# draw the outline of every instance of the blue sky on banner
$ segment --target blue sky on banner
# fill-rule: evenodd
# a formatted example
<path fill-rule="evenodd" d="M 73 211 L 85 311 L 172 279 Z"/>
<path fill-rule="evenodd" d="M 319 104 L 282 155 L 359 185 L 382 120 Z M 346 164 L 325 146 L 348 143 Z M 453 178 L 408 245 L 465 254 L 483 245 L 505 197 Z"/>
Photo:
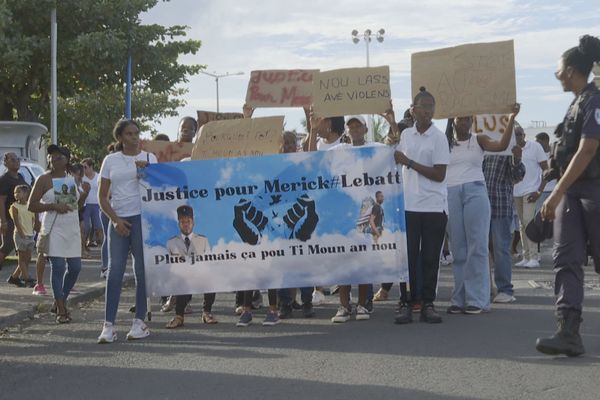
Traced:
<path fill-rule="evenodd" d="M 225 159 L 161 164 L 153 164 L 145 172 L 143 196 L 150 187 L 154 192 L 167 190 L 174 191 L 178 187 L 192 189 L 208 189 L 208 197 L 195 199 L 143 202 L 144 221 L 150 230 L 144 233 L 145 243 L 150 246 L 164 246 L 168 239 L 179 232 L 175 208 L 186 203 L 194 208 L 195 232 L 207 236 L 211 247 L 218 243 L 241 242 L 233 226 L 233 208 L 240 199 L 252 200 L 253 205 L 267 216 L 270 222 L 263 234 L 270 239 L 287 238 L 289 233 L 281 219 L 300 194 L 305 193 L 314 200 L 319 221 L 310 241 L 318 241 L 319 237 L 331 234 L 345 235 L 355 230 L 362 202 L 368 196 L 375 198 L 375 191 L 381 190 L 385 197 L 383 206 L 385 214 L 384 228 L 388 231 L 405 232 L 404 207 L 401 184 L 391 184 L 355 187 L 350 190 L 341 188 L 341 182 L 336 188 L 302 191 L 291 193 L 265 193 L 265 180 L 272 181 L 278 178 L 280 183 L 300 182 L 304 176 L 307 181 L 317 181 L 319 176 L 327 181 L 346 173 L 349 183 L 355 178 L 364 178 L 364 172 L 373 177 L 395 171 L 391 149 L 381 148 L 363 148 L 328 152 L 282 154 L 252 158 Z M 254 195 L 229 196 L 223 195 L 220 200 L 216 200 L 217 188 L 243 187 L 255 184 L 258 188 Z M 281 195 L 280 203 L 274 204 L 272 195 Z M 390 159 L 382 163 L 381 158 Z"/>
<path fill-rule="evenodd" d="M 190 26 L 189 37 L 202 40 L 203 44 L 196 56 L 181 56 L 181 62 L 205 64 L 207 72 L 234 73 L 242 71 L 244 75 L 224 78 L 219 82 L 221 112 L 240 111 L 244 101 L 250 71 L 256 69 L 318 68 L 323 70 L 365 66 L 365 43 L 352 44 L 350 32 L 355 29 L 362 33 L 368 27 L 374 32 L 381 28 L 386 30 L 384 43 L 371 42 L 371 65 L 390 65 L 392 95 L 397 114 L 401 113 L 410 103 L 410 53 L 470 43 L 514 39 L 517 77 L 517 99 L 523 104 L 518 120 L 526 127 L 533 121 L 542 120 L 553 126 L 561 120 L 572 96 L 563 92 L 553 75 L 557 60 L 563 51 L 578 44 L 578 37 L 586 33 L 598 35 L 599 29 L 600 2 L 580 0 L 566 2 L 555 0 L 425 0 L 418 2 L 383 0 L 376 2 L 349 0 L 342 3 L 324 0 L 290 1 L 267 0 L 258 2 L 228 0 L 175 0 L 161 3 L 141 17 L 144 23 L 158 23 L 166 25 L 183 24 Z M 214 111 L 216 107 L 214 78 L 204 75 L 193 76 L 184 86 L 190 91 L 185 97 L 188 105 L 179 110 L 180 116 L 195 115 L 196 110 Z M 301 109 L 258 109 L 254 116 L 285 115 L 287 129 L 301 128 L 301 120 L 304 116 Z M 158 128 L 175 139 L 179 117 L 164 119 Z"/>

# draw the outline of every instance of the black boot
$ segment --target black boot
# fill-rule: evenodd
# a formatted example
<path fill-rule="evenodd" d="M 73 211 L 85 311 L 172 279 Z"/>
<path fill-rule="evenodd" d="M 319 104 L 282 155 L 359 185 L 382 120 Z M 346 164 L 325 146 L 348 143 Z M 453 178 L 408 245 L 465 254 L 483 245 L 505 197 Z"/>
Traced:
<path fill-rule="evenodd" d="M 581 316 L 581 311 L 573 309 L 558 309 L 556 315 L 558 328 L 554 335 L 548 338 L 538 338 L 536 342 L 536 349 L 545 354 L 553 355 L 564 354 L 570 357 L 579 356 L 585 352 L 579 332 L 579 326 L 582 321 Z"/>

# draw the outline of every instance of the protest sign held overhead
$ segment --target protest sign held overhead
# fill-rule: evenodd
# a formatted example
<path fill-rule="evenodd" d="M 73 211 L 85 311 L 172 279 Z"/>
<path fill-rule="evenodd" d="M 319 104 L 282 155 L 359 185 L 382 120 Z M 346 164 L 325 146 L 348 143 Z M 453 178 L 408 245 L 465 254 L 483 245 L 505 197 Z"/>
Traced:
<path fill-rule="evenodd" d="M 484 134 L 496 141 L 500 141 L 509 121 L 509 114 L 485 114 L 483 115 L 478 115 L 473 118 L 472 132 L 475 134 Z M 485 152 L 486 155 L 512 155 L 512 149 L 516 144 L 516 139 L 513 132 L 507 149 L 501 152 Z"/>
<path fill-rule="evenodd" d="M 313 112 L 320 117 L 340 116 L 347 115 L 384 113 L 388 108 L 391 96 L 389 66 L 380 66 L 382 67 L 355 68 L 324 71 L 315 74 L 313 80 Z"/>
<path fill-rule="evenodd" d="M 205 124 L 212 121 L 228 120 L 235 119 L 239 119 L 243 118 L 243 114 L 241 113 L 230 112 L 226 113 L 220 113 L 208 111 L 204 111 L 198 110 L 197 113 L 197 117 L 198 128 L 202 127 Z"/>
<path fill-rule="evenodd" d="M 216 121 L 209 122 L 201 127 L 197 135 L 191 156 L 193 160 L 255 156 L 279 153 L 281 148 L 283 125 L 283 116 L 252 118 Z"/>
<path fill-rule="evenodd" d="M 179 161 L 184 158 L 192 156 L 193 143 L 182 143 L 153 140 L 142 140 L 140 143 L 141 150 L 154 154 L 157 158 L 157 162 L 170 162 Z"/>
<path fill-rule="evenodd" d="M 254 108 L 261 107 L 309 107 L 312 102 L 312 94 L 313 76 L 319 70 L 257 70 L 251 72 L 246 97 L 246 104 Z"/>
<path fill-rule="evenodd" d="M 148 292 L 150 296 L 338 284 L 351 284 L 375 281 L 394 282 L 407 281 L 406 230 L 401 173 L 394 162 L 393 149 L 384 146 L 333 151 L 281 154 L 258 157 L 207 160 L 162 164 L 152 164 L 145 168 L 141 177 L 140 194 L 142 202 L 142 230 L 153 234 L 144 236 L 144 257 Z M 382 219 L 367 227 L 361 220 L 374 209 L 376 202 Z M 182 234 L 191 239 L 186 246 Z"/>
<path fill-rule="evenodd" d="M 514 52 L 514 44 L 512 40 L 502 42 L 470 44 L 424 52 L 414 53 L 411 60 L 412 98 L 418 93 L 420 87 L 423 86 L 435 97 L 436 103 L 434 118 L 439 119 L 461 116 L 496 113 L 510 113 L 516 101 L 516 90 Z"/>

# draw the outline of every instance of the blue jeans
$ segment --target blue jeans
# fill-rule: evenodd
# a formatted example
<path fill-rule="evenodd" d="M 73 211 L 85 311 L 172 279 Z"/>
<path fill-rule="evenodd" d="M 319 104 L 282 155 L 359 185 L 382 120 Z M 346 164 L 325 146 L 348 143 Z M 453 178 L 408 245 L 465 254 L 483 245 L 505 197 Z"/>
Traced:
<path fill-rule="evenodd" d="M 499 293 L 505 293 L 513 296 L 512 273 L 512 261 L 510 249 L 512 237 L 511 227 L 512 221 L 512 216 L 507 217 L 491 218 L 490 233 L 493 242 L 494 264 L 494 280 Z"/>
<path fill-rule="evenodd" d="M 454 286 L 451 303 L 460 307 L 473 306 L 486 310 L 490 308 L 489 250 L 488 246 L 491 209 L 485 182 L 479 181 L 448 187 L 448 194 L 449 216 L 448 229 L 450 244 L 454 259 L 453 264 Z"/>
<path fill-rule="evenodd" d="M 281 305 L 291 305 L 294 299 L 292 297 L 289 289 L 278 289 L 277 294 L 279 301 Z M 313 287 L 304 287 L 300 288 L 301 298 L 302 304 L 312 303 L 312 297 Z"/>
<path fill-rule="evenodd" d="M 108 216 L 100 210 L 99 212 L 104 234 L 104 239 L 101 248 L 101 269 L 105 271 L 108 267 L 108 230 L 110 223 Z"/>
<path fill-rule="evenodd" d="M 141 215 L 122 218 L 131 224 L 129 236 L 121 236 L 111 223 L 108 231 L 109 263 L 105 297 L 105 321 L 114 323 L 116 318 L 120 297 L 123 278 L 129 253 L 131 251 L 133 258 L 133 263 L 136 286 L 136 309 L 135 318 L 144 320 L 147 310 L 144 263 L 143 254 L 143 245 L 141 219 Z"/>
<path fill-rule="evenodd" d="M 84 229 L 84 233 L 87 235 L 92 228 L 94 231 L 104 228 L 100 218 L 100 210 L 98 204 L 86 204 L 83 214 Z"/>
<path fill-rule="evenodd" d="M 51 281 L 54 299 L 59 300 L 66 300 L 77 279 L 81 269 L 81 258 L 79 257 L 66 258 L 60 257 L 49 257 L 51 268 Z"/>

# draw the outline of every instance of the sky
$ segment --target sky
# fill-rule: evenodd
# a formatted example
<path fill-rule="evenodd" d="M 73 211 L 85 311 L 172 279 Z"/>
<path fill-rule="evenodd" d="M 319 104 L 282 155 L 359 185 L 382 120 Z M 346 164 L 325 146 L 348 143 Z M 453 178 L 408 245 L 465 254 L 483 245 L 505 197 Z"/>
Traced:
<path fill-rule="evenodd" d="M 239 76 L 231 76 L 219 79 L 219 108 L 221 112 L 241 112 L 251 71 L 261 69 L 319 69 L 324 70 L 366 66 L 366 47 L 364 41 L 354 45 L 351 35 L 353 29 L 360 31 L 385 29 L 384 41 L 380 43 L 374 40 L 370 44 L 370 66 L 390 65 L 392 97 L 397 117 L 410 105 L 410 62 L 412 53 L 471 43 L 496 41 L 513 39 L 515 44 L 517 99 L 522 105 L 518 121 L 525 127 L 533 125 L 533 121 L 544 121 L 549 127 L 560 123 L 573 95 L 564 92 L 554 75 L 559 57 L 565 50 L 578 44 L 578 38 L 584 34 L 600 35 L 600 2 L 585 1 L 467 0 L 378 1 L 370 2 L 349 0 L 342 2 L 319 0 L 306 0 L 294 2 L 277 0 L 252 1 L 218 0 L 173 0 L 161 3 L 140 17 L 144 24 L 156 23 L 167 26 L 178 24 L 189 26 L 188 37 L 203 42 L 196 55 L 182 56 L 179 62 L 205 65 L 207 72 L 220 74 L 244 72 Z M 187 105 L 178 110 L 179 116 L 163 120 L 157 129 L 175 139 L 179 118 L 188 115 L 195 116 L 197 110 L 216 111 L 216 86 L 214 78 L 199 73 L 182 86 L 189 91 L 184 97 Z M 302 109 L 263 108 L 256 110 L 254 116 L 285 115 L 286 129 L 302 129 L 301 121 L 305 117 Z"/>

